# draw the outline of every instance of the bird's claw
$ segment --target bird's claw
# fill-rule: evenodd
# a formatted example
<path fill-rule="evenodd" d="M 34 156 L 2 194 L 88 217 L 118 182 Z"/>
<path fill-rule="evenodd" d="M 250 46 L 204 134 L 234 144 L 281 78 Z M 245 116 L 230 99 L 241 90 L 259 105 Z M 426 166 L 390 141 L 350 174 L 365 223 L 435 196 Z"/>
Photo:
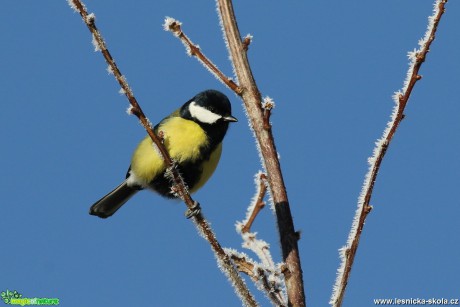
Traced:
<path fill-rule="evenodd" d="M 186 218 L 189 219 L 197 215 L 201 212 L 201 208 L 199 203 L 195 201 L 194 200 L 194 205 L 186 210 L 185 213 L 184 212 Z"/>

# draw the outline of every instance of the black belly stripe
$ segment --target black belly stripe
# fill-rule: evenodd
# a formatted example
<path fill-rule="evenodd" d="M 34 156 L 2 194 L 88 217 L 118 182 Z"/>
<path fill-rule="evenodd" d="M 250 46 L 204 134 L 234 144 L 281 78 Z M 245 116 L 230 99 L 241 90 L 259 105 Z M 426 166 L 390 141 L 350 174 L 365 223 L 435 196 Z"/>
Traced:
<path fill-rule="evenodd" d="M 187 163 L 176 166 L 189 189 L 193 189 L 193 188 L 199 181 L 203 172 L 202 163 Z M 177 197 L 171 193 L 171 189 L 172 183 L 170 179 L 165 177 L 164 172 L 161 177 L 160 175 L 152 181 L 148 186 L 164 197 L 173 198 Z"/>

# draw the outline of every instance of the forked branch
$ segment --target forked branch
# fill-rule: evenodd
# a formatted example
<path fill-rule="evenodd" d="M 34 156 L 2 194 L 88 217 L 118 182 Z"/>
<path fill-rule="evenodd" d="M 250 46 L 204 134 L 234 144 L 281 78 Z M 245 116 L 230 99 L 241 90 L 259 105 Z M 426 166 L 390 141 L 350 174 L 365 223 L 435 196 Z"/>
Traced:
<path fill-rule="evenodd" d="M 295 230 L 276 148 L 269 119 L 273 105 L 269 104 L 264 108 L 261 95 L 253 76 L 246 53 L 252 38 L 247 35 L 242 41 L 237 24 L 231 0 L 217 0 L 219 16 L 238 83 L 236 88 L 230 87 L 243 99 L 245 108 L 255 135 L 263 165 L 266 171 L 268 184 L 277 220 L 283 259 L 285 266 L 284 274 L 289 302 L 289 306 L 305 306 L 305 298 L 299 252 L 297 243 L 298 235 Z M 165 29 L 172 31 L 184 44 L 188 50 L 192 50 L 192 43 L 183 33 L 181 28 L 176 28 L 178 24 L 173 24 L 174 19 L 166 19 Z M 229 79 L 222 74 L 214 71 L 214 66 L 198 58 L 201 62 L 226 85 Z M 193 49 L 192 55 L 199 54 L 196 49 Z"/>
<path fill-rule="evenodd" d="M 287 306 L 287 300 L 285 295 L 285 284 L 281 277 L 283 273 L 285 265 L 275 265 L 270 252 L 270 247 L 268 243 L 263 240 L 257 239 L 257 232 L 250 232 L 252 224 L 260 211 L 265 205 L 263 200 L 267 190 L 266 183 L 266 175 L 259 171 L 255 177 L 256 192 L 247 210 L 246 218 L 242 221 L 236 223 L 236 230 L 241 235 L 243 242 L 242 246 L 254 252 L 259 257 L 259 262 L 255 262 L 243 253 L 239 253 L 232 249 L 225 249 L 231 257 L 239 271 L 249 275 L 255 283 L 259 290 L 263 291 L 275 306 Z"/>
<path fill-rule="evenodd" d="M 274 306 L 285 307 L 286 305 L 283 298 L 281 291 L 270 278 L 268 274 L 272 274 L 275 272 L 269 272 L 256 264 L 243 254 L 233 253 L 231 251 L 227 251 L 231 256 L 231 258 L 239 271 L 247 275 L 263 290 L 274 305 Z"/>

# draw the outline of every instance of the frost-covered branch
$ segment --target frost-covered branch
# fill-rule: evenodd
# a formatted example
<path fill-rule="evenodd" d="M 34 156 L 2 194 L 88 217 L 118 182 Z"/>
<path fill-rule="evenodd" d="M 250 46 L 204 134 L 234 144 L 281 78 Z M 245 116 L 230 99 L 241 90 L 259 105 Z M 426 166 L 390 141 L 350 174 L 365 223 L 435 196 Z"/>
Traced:
<path fill-rule="evenodd" d="M 171 18 L 166 18 L 164 28 L 173 33 L 183 42 L 189 55 L 196 56 L 200 62 L 220 80 L 243 99 L 245 108 L 256 139 L 257 146 L 262 164 L 266 171 L 271 204 L 276 214 L 283 259 L 285 265 L 284 274 L 288 296 L 289 304 L 293 306 L 305 306 L 305 298 L 300 260 L 297 241 L 299 236 L 295 230 L 282 174 L 271 128 L 270 120 L 271 110 L 275 105 L 269 97 L 263 100 L 253 77 L 246 53 L 253 37 L 249 34 L 242 40 L 239 32 L 231 0 L 217 0 L 218 11 L 224 36 L 238 84 L 228 84 L 229 78 L 224 76 L 211 61 L 207 59 L 182 31 L 179 22 Z"/>
<path fill-rule="evenodd" d="M 108 65 L 107 71 L 115 77 L 121 87 L 120 93 L 125 94 L 130 104 L 130 107 L 127 113 L 136 115 L 156 146 L 159 152 L 165 161 L 167 165 L 172 166 L 173 162 L 161 141 L 153 131 L 153 127 L 152 125 L 143 112 L 134 95 L 125 77 L 119 69 L 110 53 L 102 36 L 95 23 L 96 17 L 94 13 L 89 14 L 84 4 L 79 0 L 68 0 L 69 4 L 74 10 L 80 14 L 83 20 L 92 34 L 92 41 L 95 51 L 100 51 L 104 57 L 105 60 Z"/>
<path fill-rule="evenodd" d="M 271 201 L 276 215 L 282 253 L 282 258 L 285 264 L 284 274 L 289 306 L 305 306 L 305 296 L 298 244 L 298 235 L 295 230 L 285 186 L 269 119 L 270 112 L 265 109 L 262 104 L 262 98 L 252 73 L 247 56 L 248 47 L 251 37 L 242 40 L 238 27 L 231 0 L 217 0 L 217 7 L 226 43 L 239 86 L 242 90 L 241 94 L 250 124 L 254 132 L 262 164 L 266 172 Z"/>
<path fill-rule="evenodd" d="M 264 205 L 263 199 L 265 195 L 266 187 L 266 182 L 265 184 L 266 177 L 264 173 L 258 172 L 255 177 L 256 192 L 247 210 L 246 218 L 242 221 L 237 222 L 235 226 L 237 231 L 241 236 L 243 240 L 243 247 L 253 251 L 259 258 L 263 266 L 275 271 L 275 265 L 269 250 L 269 244 L 263 240 L 257 239 L 257 232 L 250 232 L 250 226 L 258 213 Z"/>
<path fill-rule="evenodd" d="M 431 43 L 434 41 L 438 25 L 445 10 L 445 5 L 448 0 L 436 0 L 434 6 L 434 14 L 428 18 L 428 25 L 427 30 L 424 36 L 419 42 L 419 48 L 408 54 L 410 61 L 409 67 L 406 78 L 404 82 L 403 89 L 395 93 L 394 97 L 395 105 L 393 112 L 382 137 L 376 143 L 372 157 L 369 158 L 369 169 L 366 175 L 361 193 L 358 202 L 358 207 L 352 225 L 348 240 L 346 245 L 340 249 L 340 254 L 341 262 L 331 298 L 330 304 L 336 307 L 341 306 L 352 267 L 359 243 L 360 237 L 368 214 L 372 208 L 370 204 L 374 186 L 381 164 L 390 143 L 399 125 L 404 117 L 404 111 L 416 82 L 422 78 L 419 74 L 420 67 L 425 60 L 427 54 L 430 50 Z"/>
<path fill-rule="evenodd" d="M 256 283 L 259 290 L 264 291 L 267 296 L 275 306 L 283 306 L 287 305 L 285 296 L 283 296 L 285 287 L 283 281 L 280 277 L 282 273 L 281 267 L 286 267 L 283 265 L 276 266 L 270 253 L 269 244 L 263 240 L 257 239 L 257 232 L 249 232 L 253 222 L 260 211 L 265 205 L 263 200 L 267 191 L 266 182 L 266 176 L 263 172 L 258 172 L 255 177 L 256 192 L 248 208 L 245 219 L 236 223 L 236 230 L 241 236 L 243 240 L 242 246 L 252 251 L 258 256 L 260 263 L 257 263 L 243 253 L 239 253 L 232 249 L 225 249 L 235 263 L 239 271 L 249 275 Z"/>
<path fill-rule="evenodd" d="M 127 113 L 136 115 L 147 132 L 161 155 L 168 166 L 167 172 L 174 183 L 173 189 L 186 204 L 190 210 L 196 209 L 198 203 L 192 199 L 185 184 L 176 167 L 174 162 L 169 155 L 160 138 L 153 131 L 153 126 L 143 112 L 125 78 L 121 73 L 109 51 L 103 38 L 95 23 L 95 16 L 93 13 L 89 14 L 84 4 L 79 0 L 68 0 L 69 5 L 80 14 L 83 20 L 92 34 L 93 38 L 92 41 L 96 51 L 101 51 L 109 67 L 108 72 L 114 75 L 121 87 L 121 93 L 125 94 L 131 105 Z M 258 306 L 258 305 L 245 283 L 238 273 L 231 260 L 222 248 L 208 222 L 203 216 L 201 212 L 199 212 L 193 216 L 193 219 L 198 231 L 209 243 L 216 257 L 219 266 L 234 287 L 235 291 L 242 301 L 245 306 Z"/>
<path fill-rule="evenodd" d="M 263 172 L 258 172 L 255 177 L 256 189 L 256 193 L 253 200 L 249 206 L 247 211 L 247 215 L 245 220 L 241 222 L 242 227 L 240 227 L 240 233 L 247 233 L 249 232 L 254 221 L 259 212 L 265 207 L 265 203 L 263 200 L 265 196 L 267 190 L 266 181 L 266 176 Z"/>
<path fill-rule="evenodd" d="M 244 253 L 240 253 L 234 250 L 230 249 L 225 249 L 225 250 L 235 264 L 238 270 L 243 273 L 249 276 L 255 283 L 259 290 L 263 291 L 271 301 L 274 306 L 280 306 L 282 307 L 287 306 L 280 286 L 278 283 L 280 273 L 268 270 L 257 264 Z M 276 274 L 276 280 L 272 277 Z"/>
<path fill-rule="evenodd" d="M 230 78 L 224 75 L 211 60 L 204 55 L 201 51 L 200 47 L 192 42 L 187 35 L 183 32 L 181 27 L 182 23 L 170 17 L 166 17 L 163 27 L 164 27 L 165 31 L 169 31 L 179 38 L 184 45 L 189 56 L 195 56 L 203 66 L 209 70 L 217 79 L 227 86 L 237 94 L 241 93 L 241 90 L 235 82 Z"/>

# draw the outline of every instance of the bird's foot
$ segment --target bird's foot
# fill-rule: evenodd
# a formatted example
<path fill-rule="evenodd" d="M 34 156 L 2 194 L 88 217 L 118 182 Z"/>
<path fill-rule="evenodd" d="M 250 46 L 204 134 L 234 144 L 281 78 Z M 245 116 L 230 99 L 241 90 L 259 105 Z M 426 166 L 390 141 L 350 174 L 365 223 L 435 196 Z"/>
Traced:
<path fill-rule="evenodd" d="M 197 215 L 201 212 L 201 208 L 199 203 L 196 201 L 195 200 L 193 206 L 187 209 L 184 214 L 186 215 L 184 216 L 188 219 Z"/>

